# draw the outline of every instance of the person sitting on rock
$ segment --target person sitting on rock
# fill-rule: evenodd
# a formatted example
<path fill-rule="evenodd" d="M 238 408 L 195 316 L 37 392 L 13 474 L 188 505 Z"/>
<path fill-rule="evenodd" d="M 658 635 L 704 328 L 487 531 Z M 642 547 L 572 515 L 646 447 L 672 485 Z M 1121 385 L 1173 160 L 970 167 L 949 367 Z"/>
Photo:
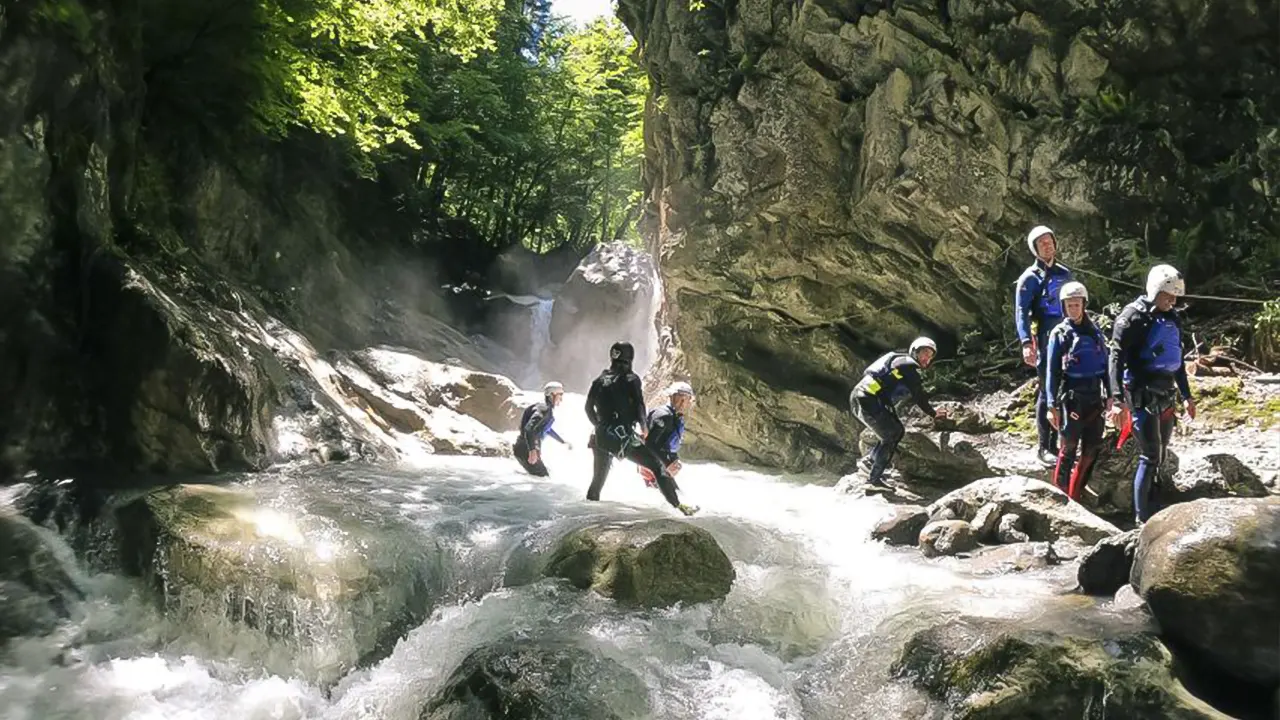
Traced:
<path fill-rule="evenodd" d="M 594 380 L 586 397 L 586 415 L 595 428 L 589 443 L 594 455 L 593 477 L 587 493 L 587 500 L 598 501 L 615 457 L 628 459 L 652 473 L 663 496 L 671 505 L 686 515 L 695 514 L 697 508 L 681 503 L 674 479 L 657 456 L 642 440 L 649 434 L 641 380 L 632 370 L 634 347 L 628 341 L 615 342 L 610 351 L 611 365 Z M 640 429 L 637 437 L 637 424 Z"/>
<path fill-rule="evenodd" d="M 678 457 L 678 453 L 685 430 L 685 414 L 694 402 L 694 391 L 689 383 L 680 381 L 672 384 L 668 391 L 669 403 L 650 412 L 648 416 L 649 431 L 645 443 L 664 465 L 673 478 L 677 475 L 682 467 Z M 656 476 L 645 467 L 639 466 L 639 471 L 648 487 L 658 487 Z"/>
<path fill-rule="evenodd" d="M 1061 288 L 1060 298 L 1066 318 L 1051 331 L 1047 342 L 1046 382 L 1043 392 L 1050 407 L 1050 423 L 1060 434 L 1060 452 L 1053 473 L 1053 483 L 1075 500 L 1080 500 L 1101 447 L 1105 421 L 1114 404 L 1114 394 L 1108 373 L 1108 351 L 1105 337 L 1086 312 L 1088 292 L 1084 284 L 1072 281 Z"/>
<path fill-rule="evenodd" d="M 1188 416 L 1194 419 L 1196 412 L 1183 359 L 1180 320 L 1174 306 L 1178 297 L 1185 295 L 1185 281 L 1178 270 L 1168 265 L 1157 265 L 1149 271 L 1145 293 L 1124 308 L 1115 320 L 1110 348 L 1110 374 L 1112 386 L 1123 389 L 1122 399 L 1123 407 L 1116 407 L 1115 414 L 1127 413 L 1126 426 L 1136 431 L 1141 453 L 1134 480 L 1133 493 L 1136 521 L 1141 524 L 1157 512 L 1155 493 L 1159 470 L 1175 425 L 1175 406 L 1179 394 L 1185 403 Z"/>
<path fill-rule="evenodd" d="M 541 457 L 541 444 L 544 437 L 549 436 L 572 449 L 572 445 L 559 436 L 553 428 L 554 422 L 554 408 L 562 402 L 564 394 L 563 384 L 552 380 L 543 386 L 544 402 L 535 403 L 526 408 L 522 415 L 519 434 L 513 445 L 513 454 L 528 473 L 541 477 L 547 477 L 549 473 Z"/>
<path fill-rule="evenodd" d="M 1038 459 L 1048 467 L 1055 462 L 1058 452 L 1056 432 L 1048 421 L 1048 407 L 1045 390 L 1045 352 L 1048 334 L 1062 319 L 1059 297 L 1062 286 L 1073 280 L 1072 272 L 1056 261 L 1056 235 L 1047 226 L 1037 226 L 1028 233 L 1026 242 L 1035 259 L 1034 263 L 1024 271 L 1017 281 L 1015 297 L 1015 329 L 1022 346 L 1022 356 L 1025 364 L 1035 367 L 1039 385 L 1035 405 L 1038 440 Z"/>
<path fill-rule="evenodd" d="M 853 414 L 878 437 L 878 441 L 867 456 L 860 461 L 860 466 L 868 472 L 868 482 L 873 486 L 883 488 L 887 487 L 882 478 L 898 445 L 904 436 L 905 428 L 896 413 L 894 405 L 909 394 L 920 409 L 929 417 L 939 419 L 946 418 L 946 412 L 932 407 L 922 385 L 919 370 L 929 366 L 936 353 L 936 343 L 927 337 L 920 337 L 912 342 L 907 353 L 892 351 L 883 355 L 866 368 L 862 378 L 852 391 L 850 401 Z"/>

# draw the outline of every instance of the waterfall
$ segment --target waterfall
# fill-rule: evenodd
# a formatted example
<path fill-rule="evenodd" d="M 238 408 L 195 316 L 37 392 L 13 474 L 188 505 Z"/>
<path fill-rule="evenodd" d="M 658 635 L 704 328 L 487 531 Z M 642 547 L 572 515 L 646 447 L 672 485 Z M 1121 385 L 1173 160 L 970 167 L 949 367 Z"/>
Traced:
<path fill-rule="evenodd" d="M 536 387 L 541 384 L 541 361 L 543 353 L 550 343 L 550 330 L 555 298 L 544 299 L 540 298 L 531 308 L 530 329 L 530 354 L 525 376 L 522 383 L 526 387 Z"/>

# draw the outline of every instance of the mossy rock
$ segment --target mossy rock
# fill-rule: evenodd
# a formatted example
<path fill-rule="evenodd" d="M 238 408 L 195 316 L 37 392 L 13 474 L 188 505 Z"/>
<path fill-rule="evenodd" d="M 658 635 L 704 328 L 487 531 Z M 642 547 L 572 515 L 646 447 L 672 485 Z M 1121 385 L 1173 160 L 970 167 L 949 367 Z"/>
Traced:
<path fill-rule="evenodd" d="M 168 615 L 198 623 L 225 617 L 248 632 L 259 635 L 264 647 L 287 647 L 290 658 L 272 650 L 267 656 L 272 671 L 298 673 L 320 684 L 334 682 L 348 671 L 386 656 L 403 633 L 426 617 L 432 604 L 432 574 L 440 569 L 431 563 L 430 549 L 405 548 L 402 527 L 384 524 L 374 530 L 343 516 L 342 508 L 298 508 L 272 503 L 247 486 L 179 485 L 154 490 L 114 509 L 122 569 L 153 582 Z"/>
<path fill-rule="evenodd" d="M 1227 717 L 1190 694 L 1171 674 L 1172 658 L 1168 650 L 1150 633 L 1128 631 L 1112 637 L 1081 635 L 1017 627 L 1004 620 L 964 617 L 918 632 L 907 643 L 890 674 L 908 680 L 948 706 L 952 717 L 961 720 L 1055 720 L 1084 717 L 1214 719 Z"/>
<path fill-rule="evenodd" d="M 727 555 L 707 530 L 674 519 L 627 523 L 610 523 L 591 526 L 571 533 L 562 540 L 547 562 L 545 573 L 549 576 L 565 578 L 580 589 L 593 589 L 625 605 L 649 607 L 665 607 L 680 602 L 692 604 L 724 597 L 731 589 L 736 573 Z"/>

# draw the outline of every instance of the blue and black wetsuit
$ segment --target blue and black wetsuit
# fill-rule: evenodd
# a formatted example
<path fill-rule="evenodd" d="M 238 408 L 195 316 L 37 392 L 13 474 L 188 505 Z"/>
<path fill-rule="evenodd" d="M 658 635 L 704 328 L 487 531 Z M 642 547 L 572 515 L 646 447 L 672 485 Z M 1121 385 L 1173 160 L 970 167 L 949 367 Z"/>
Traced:
<path fill-rule="evenodd" d="M 1058 262 L 1048 266 L 1038 258 L 1035 263 L 1024 271 L 1017 281 L 1015 297 L 1015 329 L 1021 343 L 1034 342 L 1037 350 L 1037 364 L 1036 369 L 1040 390 L 1037 394 L 1036 411 L 1039 446 L 1041 450 L 1057 454 L 1057 440 L 1056 433 L 1048 421 L 1048 405 L 1045 397 L 1047 344 L 1049 332 L 1064 318 L 1059 296 L 1062 286 L 1073 280 L 1072 271 Z"/>
<path fill-rule="evenodd" d="M 936 412 L 929 402 L 921 381 L 918 364 L 909 354 L 893 351 L 881 356 L 866 369 L 862 378 L 851 394 L 850 401 L 852 413 L 878 436 L 878 441 L 868 455 L 870 461 L 869 482 L 874 485 L 882 485 L 881 479 L 906 431 L 894 408 L 895 404 L 909 395 L 927 416 L 934 417 Z"/>
<path fill-rule="evenodd" d="M 677 461 L 679 449 L 681 445 L 685 429 L 684 416 L 677 411 L 669 404 L 649 412 L 648 420 L 649 433 L 645 443 L 666 467 Z"/>
<path fill-rule="evenodd" d="M 540 456 L 538 463 L 528 463 L 528 456 L 531 450 L 540 450 L 543 437 L 550 436 L 562 443 L 566 442 L 554 431 L 554 407 L 546 401 L 528 406 L 523 413 L 520 423 L 520 433 L 513 445 L 513 454 L 524 469 L 535 476 L 546 477 L 549 473 Z"/>
<path fill-rule="evenodd" d="M 631 369 L 630 362 L 615 362 L 594 380 L 586 398 L 586 415 L 595 428 L 591 444 L 594 455 L 594 468 L 592 481 L 586 497 L 590 500 L 597 500 L 610 471 L 614 457 L 629 459 L 652 472 L 664 497 L 673 507 L 681 507 L 674 478 L 666 471 L 665 466 L 649 447 L 635 436 L 634 425 L 638 423 L 647 428 L 647 419 L 641 380 Z"/>
<path fill-rule="evenodd" d="M 1183 359 L 1180 320 L 1175 310 L 1162 312 L 1144 297 L 1140 297 L 1124 308 L 1115 321 L 1111 349 L 1110 375 L 1113 386 L 1123 388 L 1124 400 L 1130 411 L 1141 454 L 1134 480 L 1134 504 L 1137 521 L 1144 522 L 1158 511 L 1156 495 L 1159 472 L 1174 427 L 1177 395 L 1188 401 L 1191 397 L 1188 379 Z"/>
<path fill-rule="evenodd" d="M 1078 324 L 1066 318 L 1051 331 L 1047 346 L 1046 379 L 1042 400 L 1060 411 L 1060 451 L 1053 475 L 1054 483 L 1073 499 L 1079 500 L 1092 472 L 1094 462 L 1101 448 L 1105 425 L 1104 412 L 1107 400 L 1114 395 L 1108 372 L 1108 347 L 1103 333 L 1086 314 Z"/>

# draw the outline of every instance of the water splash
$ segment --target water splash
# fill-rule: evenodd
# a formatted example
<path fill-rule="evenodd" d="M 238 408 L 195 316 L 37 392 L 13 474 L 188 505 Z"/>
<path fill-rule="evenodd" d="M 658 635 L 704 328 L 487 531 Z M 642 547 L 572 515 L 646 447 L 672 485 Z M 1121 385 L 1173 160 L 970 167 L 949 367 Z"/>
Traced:
<path fill-rule="evenodd" d="M 521 384 L 529 388 L 537 387 L 542 382 L 541 364 L 543 355 L 550 342 L 550 329 L 554 306 L 554 298 L 550 299 L 541 299 L 533 305 L 530 320 L 530 329 L 531 347 L 526 374 Z"/>

